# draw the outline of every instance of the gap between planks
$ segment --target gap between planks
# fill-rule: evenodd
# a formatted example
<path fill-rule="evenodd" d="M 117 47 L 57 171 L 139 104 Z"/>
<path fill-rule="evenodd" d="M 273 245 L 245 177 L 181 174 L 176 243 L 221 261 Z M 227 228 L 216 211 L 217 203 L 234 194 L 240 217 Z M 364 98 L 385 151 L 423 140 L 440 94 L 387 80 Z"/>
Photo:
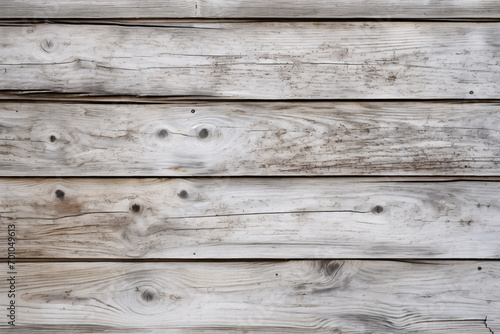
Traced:
<path fill-rule="evenodd" d="M 107 95 L 91 96 L 86 94 L 68 93 L 54 93 L 50 92 L 42 93 L 34 91 L 19 91 L 0 90 L 0 104 L 5 103 L 20 103 L 24 102 L 29 103 L 64 103 L 99 104 L 191 104 L 214 103 L 432 103 L 447 104 L 500 103 L 500 99 L 375 99 L 321 99 L 319 98 L 307 99 L 221 99 L 199 96 L 144 96 L 122 95 Z"/>

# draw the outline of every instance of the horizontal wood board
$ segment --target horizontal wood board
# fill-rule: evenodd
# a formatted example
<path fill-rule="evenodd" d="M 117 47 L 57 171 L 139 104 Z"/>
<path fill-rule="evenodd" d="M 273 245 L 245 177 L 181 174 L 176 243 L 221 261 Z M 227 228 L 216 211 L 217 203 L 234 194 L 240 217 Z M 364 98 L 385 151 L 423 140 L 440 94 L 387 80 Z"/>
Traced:
<path fill-rule="evenodd" d="M 152 0 L 124 0 L 102 1 L 70 0 L 1 0 L 0 18 L 135 18 L 139 17 L 148 18 L 295 18 L 299 19 L 312 18 L 376 18 L 387 20 L 398 18 L 416 18 L 420 19 L 437 18 L 500 18 L 500 6 L 497 0 L 448 0 L 432 1 L 410 0 L 403 1 L 389 0 L 385 1 L 381 0 L 318 0 L 314 1 L 300 0 L 276 0 L 272 1 L 258 0 L 251 1 L 239 0 L 176 0 L 172 1 Z"/>
<path fill-rule="evenodd" d="M 471 181 L 447 179 L 431 181 L 361 178 L 235 178 L 159 179 L 29 179 L 2 179 L 0 186 L 0 219 L 3 230 L 14 223 L 16 229 L 18 258 L 129 259 L 235 259 L 281 258 L 292 259 L 311 258 L 438 258 L 483 258 L 498 259 L 500 255 L 500 184 L 499 179 L 487 181 Z"/>
<path fill-rule="evenodd" d="M 466 333 L 489 334 L 499 331 L 500 287 L 500 264 L 496 262 L 474 261 L 453 262 L 335 261 L 292 261 L 287 262 L 155 263 L 21 263 L 17 267 L 18 295 L 16 330 L 23 331 L 62 333 L 166 333 L 305 333 Z M 0 298 L 3 306 L 7 294 L 3 283 Z M 3 282 L 8 279 L 2 271 L 0 275 Z"/>
<path fill-rule="evenodd" d="M 314 103 L 239 103 L 235 102 L 207 103 L 194 103 L 154 105 L 33 103 L 0 103 L 0 176 L 173 176 L 258 175 L 262 176 L 287 175 L 500 175 L 500 103 L 405 103 L 383 102 L 358 103 L 342 102 Z"/>
<path fill-rule="evenodd" d="M 254 22 L 250 23 L 168 23 L 156 26 L 125 26 L 109 24 L 32 24 L 0 27 L 0 55 L 1 91 L 73 93 L 97 96 L 103 95 L 153 96 L 222 99 L 496 99 L 500 88 L 500 64 L 496 60 L 500 53 L 500 23 L 439 22 Z"/>

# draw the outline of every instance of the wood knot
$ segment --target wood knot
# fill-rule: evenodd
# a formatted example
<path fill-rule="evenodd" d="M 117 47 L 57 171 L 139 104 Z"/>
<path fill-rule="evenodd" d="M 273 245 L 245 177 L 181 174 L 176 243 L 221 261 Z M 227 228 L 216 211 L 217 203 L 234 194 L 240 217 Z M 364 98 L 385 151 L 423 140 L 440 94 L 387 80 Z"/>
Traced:
<path fill-rule="evenodd" d="M 335 274 L 340 269 L 341 265 L 336 261 L 331 261 L 325 260 L 320 262 L 320 266 L 321 270 L 326 276 L 330 276 Z"/>
<path fill-rule="evenodd" d="M 371 211 L 373 212 L 371 213 L 378 214 L 379 214 L 383 212 L 384 210 L 384 208 L 382 207 L 383 206 L 377 205 L 373 207 Z"/>
<path fill-rule="evenodd" d="M 53 39 L 47 38 L 42 41 L 41 46 L 42 50 L 49 53 L 49 52 L 53 52 L 56 48 L 56 43 Z"/>
<path fill-rule="evenodd" d="M 195 113 L 196 112 L 195 109 L 191 109 L 191 113 Z"/>
<path fill-rule="evenodd" d="M 62 201 L 63 200 L 65 195 L 64 191 L 63 191 L 59 189 L 58 188 L 55 192 L 56 197 L 60 200 Z"/>
<path fill-rule="evenodd" d="M 57 140 L 56 136 L 52 135 L 51 135 L 49 139 L 50 139 L 50 143 L 51 141 L 52 143 L 56 141 Z"/>
<path fill-rule="evenodd" d="M 179 197 L 184 199 L 188 198 L 188 194 L 186 190 L 181 190 L 178 194 Z"/>
<path fill-rule="evenodd" d="M 208 137 L 209 133 L 208 129 L 204 128 L 199 131 L 198 136 L 200 139 L 204 139 Z"/>
<path fill-rule="evenodd" d="M 167 137 L 168 135 L 168 131 L 165 129 L 161 129 L 163 130 L 158 131 L 157 135 L 159 138 L 163 138 L 162 139 Z"/>
<path fill-rule="evenodd" d="M 471 95 L 475 94 L 474 93 L 472 90 L 468 93 Z"/>
<path fill-rule="evenodd" d="M 141 297 L 144 301 L 149 302 L 151 302 L 155 300 L 156 299 L 156 295 L 153 291 L 146 289 L 141 293 Z"/>
<path fill-rule="evenodd" d="M 140 205 L 135 203 L 135 204 L 132 205 L 130 209 L 131 209 L 132 212 L 137 213 L 141 210 L 141 206 Z"/>

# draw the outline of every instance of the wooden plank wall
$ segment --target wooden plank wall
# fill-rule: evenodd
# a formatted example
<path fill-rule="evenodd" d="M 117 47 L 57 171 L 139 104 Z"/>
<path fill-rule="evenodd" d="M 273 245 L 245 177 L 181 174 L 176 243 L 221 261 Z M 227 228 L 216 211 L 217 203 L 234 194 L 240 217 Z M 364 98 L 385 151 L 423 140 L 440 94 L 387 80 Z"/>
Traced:
<path fill-rule="evenodd" d="M 34 333 L 500 333 L 500 2 L 493 0 L 394 1 L 390 0 L 275 1 L 209 0 L 116 0 L 110 1 L 0 0 L 0 250 L 4 259 L 0 271 L 0 332 Z"/>

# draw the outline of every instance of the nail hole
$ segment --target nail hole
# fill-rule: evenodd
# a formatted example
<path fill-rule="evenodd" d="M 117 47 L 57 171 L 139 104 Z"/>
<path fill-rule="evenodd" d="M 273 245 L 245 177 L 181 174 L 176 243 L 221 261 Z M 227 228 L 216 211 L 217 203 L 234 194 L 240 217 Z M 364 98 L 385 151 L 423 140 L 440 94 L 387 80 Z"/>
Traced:
<path fill-rule="evenodd" d="M 164 129 L 163 129 L 161 130 L 157 133 L 158 138 L 159 137 L 160 138 L 164 138 L 168 136 L 168 131 Z"/>
<path fill-rule="evenodd" d="M 58 139 L 53 135 L 50 136 L 50 141 L 53 142 L 54 142 Z"/>
<path fill-rule="evenodd" d="M 65 195 L 64 191 L 58 189 L 58 190 L 55 191 L 55 194 L 58 199 L 63 200 Z"/>
<path fill-rule="evenodd" d="M 186 190 L 183 190 L 179 192 L 178 195 L 180 197 L 184 199 L 188 197 L 188 194 Z"/>
<path fill-rule="evenodd" d="M 382 213 L 384 209 L 383 208 L 382 206 L 378 205 L 377 205 L 372 208 L 372 212 L 376 214 Z"/>
<path fill-rule="evenodd" d="M 140 211 L 140 205 L 136 204 L 134 204 L 131 206 L 131 210 L 136 213 Z"/>
<path fill-rule="evenodd" d="M 468 93 L 471 95 L 475 94 L 474 93 L 472 90 Z"/>
<path fill-rule="evenodd" d="M 203 139 L 208 137 L 209 133 L 209 131 L 205 128 L 204 128 L 200 130 L 199 135 L 198 133 L 199 138 Z"/>
<path fill-rule="evenodd" d="M 154 300 L 155 296 L 155 295 L 152 291 L 148 290 L 146 290 L 141 293 L 141 295 L 142 299 L 147 302 L 150 302 Z"/>
<path fill-rule="evenodd" d="M 195 113 L 196 112 L 195 109 L 191 109 L 191 113 Z"/>
<path fill-rule="evenodd" d="M 477 268 L 479 271 L 482 270 L 482 267 L 478 266 L 480 267 Z"/>

